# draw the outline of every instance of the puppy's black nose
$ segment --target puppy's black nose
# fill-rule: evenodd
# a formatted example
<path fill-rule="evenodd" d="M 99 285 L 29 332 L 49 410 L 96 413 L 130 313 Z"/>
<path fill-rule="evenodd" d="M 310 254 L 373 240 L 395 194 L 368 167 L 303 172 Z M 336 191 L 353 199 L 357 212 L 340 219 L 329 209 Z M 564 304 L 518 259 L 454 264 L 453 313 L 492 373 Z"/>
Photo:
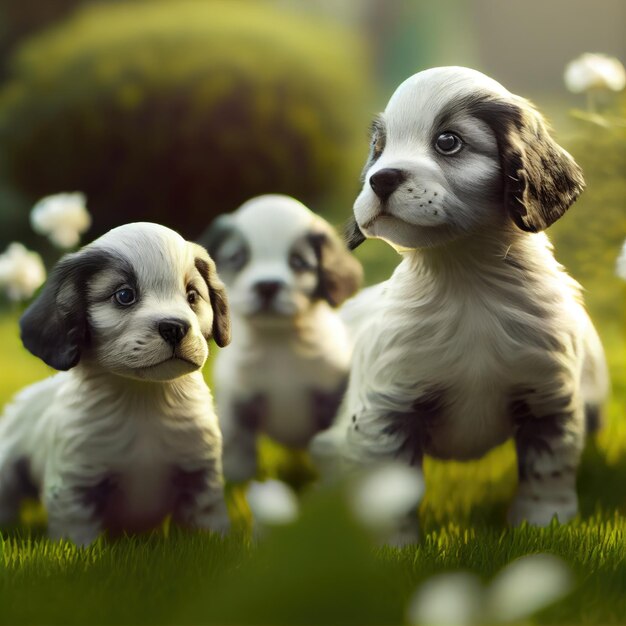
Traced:
<path fill-rule="evenodd" d="M 264 300 L 268 302 L 273 299 L 278 292 L 282 285 L 281 281 L 274 281 L 269 280 L 265 281 L 260 281 L 255 284 L 255 289 L 259 296 Z"/>
<path fill-rule="evenodd" d="M 159 333 L 167 343 L 174 347 L 180 343 L 187 333 L 189 329 L 189 324 L 180 319 L 168 319 L 160 322 L 158 326 Z"/>
<path fill-rule="evenodd" d="M 387 200 L 390 196 L 406 178 L 404 172 L 401 170 L 393 168 L 386 168 L 380 170 L 371 176 L 369 181 L 371 187 L 377 196 L 383 201 Z"/>

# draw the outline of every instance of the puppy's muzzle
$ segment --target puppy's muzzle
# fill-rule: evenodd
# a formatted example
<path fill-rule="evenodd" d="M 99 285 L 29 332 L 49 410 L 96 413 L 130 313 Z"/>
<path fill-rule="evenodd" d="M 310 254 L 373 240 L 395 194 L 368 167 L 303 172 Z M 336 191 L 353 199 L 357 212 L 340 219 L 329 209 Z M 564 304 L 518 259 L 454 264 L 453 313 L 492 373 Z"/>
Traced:
<path fill-rule="evenodd" d="M 159 323 L 158 328 L 160 334 L 165 341 L 174 349 L 182 340 L 188 332 L 190 327 L 188 323 L 179 319 L 167 319 L 169 320 L 164 320 Z"/>
<path fill-rule="evenodd" d="M 386 168 L 378 171 L 370 177 L 369 182 L 372 189 L 375 193 L 384 203 L 391 195 L 406 179 L 405 173 L 401 170 L 394 168 Z"/>

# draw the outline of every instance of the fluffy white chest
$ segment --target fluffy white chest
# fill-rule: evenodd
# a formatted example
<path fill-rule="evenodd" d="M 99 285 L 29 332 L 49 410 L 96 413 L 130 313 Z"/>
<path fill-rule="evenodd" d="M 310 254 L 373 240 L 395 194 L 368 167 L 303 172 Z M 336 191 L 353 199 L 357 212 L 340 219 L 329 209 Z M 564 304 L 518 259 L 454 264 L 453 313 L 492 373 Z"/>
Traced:
<path fill-rule="evenodd" d="M 284 445 L 299 447 L 306 445 L 313 434 L 323 427 L 319 422 L 319 413 L 329 412 L 333 394 L 338 398 L 342 395 L 349 369 L 350 353 L 346 330 L 337 319 L 332 326 L 320 329 L 319 336 L 309 337 L 304 340 L 297 336 L 261 341 L 254 341 L 241 345 L 235 341 L 228 351 L 221 352 L 216 363 L 216 386 L 218 390 L 218 404 L 225 431 L 229 428 L 228 419 L 236 420 L 238 407 L 257 402 L 258 429 Z"/>
<path fill-rule="evenodd" d="M 111 470 L 115 491 L 107 508 L 108 524 L 126 529 L 138 527 L 148 527 L 156 523 L 172 510 L 177 497 L 174 480 L 177 461 L 175 451 L 167 442 L 166 431 L 156 423 L 149 423 L 144 419 L 137 419 L 128 429 L 126 444 L 112 464 Z"/>
<path fill-rule="evenodd" d="M 389 282 L 379 313 L 360 329 L 355 344 L 352 375 L 346 408 L 349 419 L 370 421 L 370 432 L 375 432 L 376 421 L 384 425 L 385 415 L 404 415 L 405 420 L 424 420 L 424 452 L 439 458 L 469 459 L 479 457 L 514 434 L 509 410 L 512 394 L 521 389 L 537 387 L 554 376 L 558 364 L 544 346 L 553 330 L 540 309 L 518 289 L 500 292 L 492 284 L 488 290 L 478 281 L 474 284 L 442 285 L 399 270 Z"/>
<path fill-rule="evenodd" d="M 85 384 L 79 377 L 67 376 L 42 424 L 50 441 L 45 454 L 34 445 L 33 455 L 39 467 L 45 467 L 50 480 L 64 480 L 65 475 L 79 476 L 87 497 L 102 514 L 106 526 L 111 529 L 135 531 L 154 526 L 172 511 L 180 494 L 177 479 L 181 472 L 192 472 L 202 467 L 206 459 L 212 457 L 219 442 L 215 435 L 215 421 L 210 394 L 199 373 L 197 379 L 190 379 L 187 384 L 166 392 L 161 388 L 123 389 L 108 387 L 101 383 L 93 387 L 91 393 L 78 395 L 75 388 Z"/>

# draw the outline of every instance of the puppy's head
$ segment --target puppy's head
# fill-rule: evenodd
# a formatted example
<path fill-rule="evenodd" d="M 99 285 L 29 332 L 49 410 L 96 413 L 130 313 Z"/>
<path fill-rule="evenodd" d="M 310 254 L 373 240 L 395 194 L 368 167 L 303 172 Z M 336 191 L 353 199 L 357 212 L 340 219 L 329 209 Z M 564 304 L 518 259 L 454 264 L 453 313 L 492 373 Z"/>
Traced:
<path fill-rule="evenodd" d="M 542 117 L 529 102 L 510 93 L 497 82 L 474 70 L 456 67 L 444 67 L 423 71 L 406 80 L 395 92 L 384 112 L 373 121 L 369 158 L 363 171 L 363 188 L 354 205 L 354 220 L 347 235 L 353 248 L 367 237 L 381 238 L 400 250 L 434 246 L 469 233 L 502 227 L 510 219 L 521 230 L 533 232 L 545 229 L 562 215 L 582 191 L 584 184 L 581 171 L 570 155 L 551 138 Z"/>
<path fill-rule="evenodd" d="M 314 302 L 324 299 L 336 307 L 359 288 L 362 275 L 361 266 L 352 256 L 330 225 L 295 199 L 280 195 L 264 195 L 248 201 L 233 214 L 220 217 L 215 221 L 201 240 L 215 259 L 219 271 L 227 286 L 233 311 L 255 323 L 264 324 L 282 323 L 305 313 Z"/>
<path fill-rule="evenodd" d="M 78 252 L 65 256 L 55 267 L 41 293 L 24 314 L 20 323 L 24 346 L 49 365 L 60 370 L 72 369 L 83 358 L 112 373 L 132 378 L 160 381 L 173 379 L 202 367 L 208 355 L 207 340 L 213 337 L 218 345 L 225 346 L 230 342 L 230 326 L 226 296 L 211 259 L 203 248 L 185 240 L 172 230 L 151 223 L 135 223 L 114 229 Z"/>

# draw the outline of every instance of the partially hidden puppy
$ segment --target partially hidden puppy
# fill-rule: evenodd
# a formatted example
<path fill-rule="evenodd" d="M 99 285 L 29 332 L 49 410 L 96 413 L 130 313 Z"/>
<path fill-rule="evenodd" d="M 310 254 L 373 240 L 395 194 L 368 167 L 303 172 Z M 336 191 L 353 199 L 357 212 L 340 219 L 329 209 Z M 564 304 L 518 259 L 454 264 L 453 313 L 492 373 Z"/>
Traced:
<path fill-rule="evenodd" d="M 202 240 L 214 258 L 226 285 L 231 305 L 234 337 L 231 347 L 217 356 L 214 373 L 218 411 L 224 436 L 224 470 L 227 479 L 239 482 L 253 477 L 257 470 L 257 435 L 262 432 L 283 445 L 294 448 L 305 448 L 313 435 L 331 424 L 345 389 L 350 360 L 351 346 L 345 327 L 333 309 L 356 292 L 361 280 L 361 267 L 329 224 L 293 198 L 280 195 L 265 195 L 249 200 L 234 213 L 217 219 Z"/>
<path fill-rule="evenodd" d="M 220 347 L 229 344 L 230 330 L 227 300 L 213 262 L 204 249 L 157 224 L 139 223 L 117 227 L 79 251 L 61 258 L 40 294 L 23 315 L 20 324 L 24 346 L 55 369 L 64 371 L 22 390 L 0 421 L 0 524 L 16 522 L 22 497 L 39 493 L 47 511 L 51 538 L 67 538 L 82 546 L 92 543 L 104 529 L 114 534 L 150 529 L 171 513 L 175 522 L 189 527 L 226 532 L 229 522 L 223 496 L 221 436 L 210 392 L 200 371 L 208 356 L 208 341 L 212 336 Z"/>
<path fill-rule="evenodd" d="M 555 515 L 563 523 L 577 514 L 576 473 L 585 435 L 585 423 L 596 429 L 608 390 L 608 377 L 601 344 L 583 305 L 580 287 L 556 261 L 544 230 L 563 215 L 584 188 L 582 172 L 571 156 L 552 140 L 543 118 L 532 105 L 479 72 L 459 67 L 442 67 L 420 72 L 402 83 L 373 124 L 370 153 L 363 175 L 363 187 L 354 204 L 354 221 L 350 234 L 353 248 L 367 238 L 382 238 L 404 257 L 390 279 L 349 301 L 344 309 L 356 332 L 350 383 L 336 426 L 313 441 L 313 452 L 322 463 L 338 454 L 361 465 L 397 457 L 420 471 L 423 456 L 461 460 L 477 458 L 511 437 L 516 443 L 520 482 L 510 513 L 510 521 L 546 525 Z M 415 514 L 398 531 L 397 542 L 414 541 L 417 531 Z"/>

